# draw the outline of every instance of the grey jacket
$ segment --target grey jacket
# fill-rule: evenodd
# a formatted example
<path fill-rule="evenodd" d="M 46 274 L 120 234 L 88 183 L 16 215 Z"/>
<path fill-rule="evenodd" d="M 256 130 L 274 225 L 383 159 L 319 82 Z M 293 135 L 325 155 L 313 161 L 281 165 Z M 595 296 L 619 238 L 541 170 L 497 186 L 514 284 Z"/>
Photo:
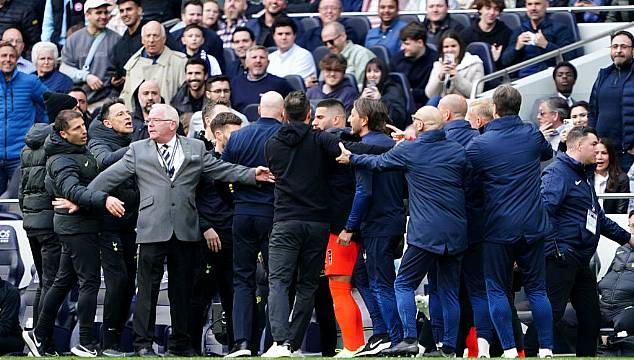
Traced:
<path fill-rule="evenodd" d="M 203 174 L 224 182 L 238 182 L 255 185 L 255 169 L 228 163 L 216 159 L 206 150 L 203 142 L 195 139 L 178 136 L 185 159 L 172 180 L 168 177 L 158 159 L 155 141 L 148 139 L 132 143 L 123 158 L 98 175 L 90 184 L 89 188 L 108 192 L 130 177 L 135 175 L 140 195 L 140 201 L 137 225 L 137 243 L 153 243 L 169 241 L 174 234 L 178 240 L 191 242 L 200 240 L 199 221 L 195 198 L 197 186 Z"/>

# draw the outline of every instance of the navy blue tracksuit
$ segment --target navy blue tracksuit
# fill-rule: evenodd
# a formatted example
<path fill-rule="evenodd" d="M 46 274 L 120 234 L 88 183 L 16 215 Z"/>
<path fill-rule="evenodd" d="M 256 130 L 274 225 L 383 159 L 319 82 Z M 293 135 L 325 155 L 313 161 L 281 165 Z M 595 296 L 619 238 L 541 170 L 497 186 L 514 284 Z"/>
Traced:
<path fill-rule="evenodd" d="M 466 187 L 466 202 L 469 248 L 465 253 L 462 263 L 462 277 L 468 293 L 473 313 L 473 320 L 478 338 L 484 338 L 490 343 L 492 339 L 492 326 L 489 314 L 483 270 L 482 244 L 483 226 L 483 190 L 480 182 L 475 177 L 470 177 Z M 472 128 L 467 120 L 452 120 L 445 125 L 444 129 L 447 139 L 456 141 L 466 148 L 471 141 L 480 134 L 478 130 Z"/>
<path fill-rule="evenodd" d="M 374 173 L 370 170 L 356 169 L 356 189 L 351 211 L 345 228 L 360 233 L 363 247 L 366 257 L 366 265 L 370 286 L 373 291 L 390 338 L 392 345 L 398 344 L 403 338 L 403 331 L 397 310 L 394 290 L 395 270 L 393 260 L 401 254 L 394 254 L 394 250 L 402 239 L 405 228 L 405 217 L 403 205 L 404 186 L 403 175 L 401 171 L 390 171 L 382 173 Z M 389 147 L 393 146 L 394 142 L 389 136 L 377 131 L 371 131 L 362 137 L 362 143 L 378 145 Z"/>
<path fill-rule="evenodd" d="M 422 134 L 415 140 L 403 143 L 381 156 L 351 155 L 351 163 L 358 167 L 381 171 L 392 169 L 404 170 L 408 186 L 410 205 L 410 218 L 407 237 L 408 247 L 403 257 L 397 278 L 394 285 L 397 297 L 397 305 L 403 326 L 405 338 L 416 338 L 416 308 L 414 298 L 414 291 L 432 266 L 437 263 L 439 267 L 437 283 L 443 309 L 444 329 L 443 343 L 455 348 L 460 314 L 458 299 L 458 292 L 460 268 L 460 256 L 467 246 L 467 223 L 465 207 L 464 182 L 468 169 L 464 148 L 455 142 L 446 140 L 443 130 L 432 130 Z"/>
<path fill-rule="evenodd" d="M 496 119 L 485 126 L 485 133 L 473 139 L 467 148 L 467 156 L 476 177 L 483 183 L 485 196 L 484 209 L 484 243 L 483 254 L 486 259 L 484 270 L 490 315 L 504 350 L 515 348 L 512 324 L 512 314 L 508 298 L 511 292 L 511 278 L 513 263 L 517 262 L 523 274 L 524 286 L 530 302 L 534 320 L 539 333 L 540 348 L 552 349 L 553 344 L 551 307 L 546 294 L 545 283 L 544 238 L 548 222 L 540 194 L 540 161 L 552 158 L 552 148 L 534 124 L 524 124 L 517 114 Z"/>
<path fill-rule="evenodd" d="M 254 315 L 256 282 L 255 281 L 257 255 L 261 250 L 266 265 L 268 261 L 268 240 L 273 222 L 273 216 L 274 184 L 261 184 L 254 186 L 233 183 L 235 204 L 233 224 L 233 235 L 234 247 L 233 258 L 234 286 L 233 309 L 233 329 L 236 342 L 242 340 L 251 341 L 252 323 Z M 222 155 L 222 160 L 250 167 L 265 166 L 264 147 L 269 138 L 276 134 L 281 126 L 281 122 L 271 118 L 261 118 L 250 125 L 232 133 Z"/>

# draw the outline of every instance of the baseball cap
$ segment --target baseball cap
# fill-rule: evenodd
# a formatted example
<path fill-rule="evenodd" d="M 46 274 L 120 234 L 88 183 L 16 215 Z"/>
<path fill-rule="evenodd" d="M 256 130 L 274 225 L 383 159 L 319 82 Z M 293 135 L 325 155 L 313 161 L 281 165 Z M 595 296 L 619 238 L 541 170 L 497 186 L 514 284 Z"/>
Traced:
<path fill-rule="evenodd" d="M 106 5 L 110 6 L 112 3 L 106 0 L 87 0 L 84 5 L 84 11 L 85 15 L 88 11 L 88 10 L 100 7 Z"/>

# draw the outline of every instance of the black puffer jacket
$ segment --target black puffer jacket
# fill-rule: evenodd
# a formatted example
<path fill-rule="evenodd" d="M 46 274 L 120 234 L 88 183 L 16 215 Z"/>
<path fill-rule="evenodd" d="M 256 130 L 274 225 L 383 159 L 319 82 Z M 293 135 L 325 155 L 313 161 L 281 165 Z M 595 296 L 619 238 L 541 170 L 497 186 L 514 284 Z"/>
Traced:
<path fill-rule="evenodd" d="M 603 321 L 608 322 L 612 322 L 615 316 L 627 307 L 634 305 L 634 250 L 627 243 L 617 248 L 614 258 L 607 273 L 598 284 L 599 291 L 601 296 L 600 301 L 600 308 Z"/>
<path fill-rule="evenodd" d="M 53 208 L 51 203 L 52 199 L 46 190 L 44 184 L 46 172 L 46 155 L 44 149 L 44 144 L 45 140 L 52 131 L 51 125 L 40 123 L 36 123 L 31 128 L 27 134 L 25 140 L 25 146 L 20 154 L 21 165 L 20 169 L 21 173 L 21 180 L 19 186 L 19 193 L 18 197 L 21 210 L 23 214 L 23 226 L 29 235 L 34 235 L 38 232 L 53 232 Z"/>
<path fill-rule="evenodd" d="M 116 134 L 114 130 L 105 126 L 101 120 L 94 120 L 89 129 L 89 139 L 88 148 L 96 160 L 98 168 L 100 172 L 107 168 L 123 157 L 126 152 L 131 141 L 131 135 L 123 136 Z M 109 194 L 118 198 L 124 202 L 125 214 L 122 218 L 117 218 L 106 212 L 104 219 L 103 229 L 109 231 L 118 231 L 134 229 L 136 225 L 139 201 L 139 194 L 135 179 L 131 177 L 127 179 Z"/>
<path fill-rule="evenodd" d="M 7 0 L 1 8 L 0 6 L 0 35 L 8 28 L 17 28 L 22 32 L 25 44 L 25 49 L 30 49 L 33 45 L 39 41 L 41 33 L 41 25 L 37 18 L 37 14 L 34 10 L 34 4 L 30 1 Z"/>
<path fill-rule="evenodd" d="M 78 205 L 81 209 L 70 215 L 67 210 L 55 210 L 54 221 L 54 230 L 59 235 L 64 235 L 99 232 L 107 193 L 87 189 L 87 185 L 99 173 L 95 159 L 85 146 L 71 144 L 62 138 L 55 130 L 46 140 L 44 146 L 47 157 L 46 170 L 46 190 L 53 196 L 67 199 Z"/>

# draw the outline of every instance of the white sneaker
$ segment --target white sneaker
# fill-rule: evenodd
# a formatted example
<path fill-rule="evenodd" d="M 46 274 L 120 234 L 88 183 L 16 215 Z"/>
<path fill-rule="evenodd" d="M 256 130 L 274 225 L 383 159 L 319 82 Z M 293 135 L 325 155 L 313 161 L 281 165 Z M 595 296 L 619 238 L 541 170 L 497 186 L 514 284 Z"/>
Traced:
<path fill-rule="evenodd" d="M 291 356 L 291 352 L 290 345 L 288 344 L 283 344 L 279 345 L 275 341 L 272 346 L 264 353 L 260 357 L 267 358 L 292 357 Z"/>
<path fill-rule="evenodd" d="M 478 358 L 490 358 L 490 345 L 488 341 L 486 339 L 482 338 L 477 338 L 478 350 Z"/>
<path fill-rule="evenodd" d="M 346 348 L 344 348 L 340 351 L 333 357 L 337 358 L 350 358 L 354 357 L 355 354 L 364 348 L 363 344 L 362 346 L 355 350 L 349 350 Z"/>
<path fill-rule="evenodd" d="M 424 356 L 426 349 L 425 347 L 419 344 L 418 345 L 418 353 L 416 357 L 424 357 Z"/>
<path fill-rule="evenodd" d="M 98 353 L 96 347 L 90 346 L 84 346 L 80 344 L 77 345 L 71 349 L 71 353 L 79 357 L 97 357 Z"/>
<path fill-rule="evenodd" d="M 543 359 L 546 358 L 553 358 L 553 353 L 551 349 L 540 349 L 539 348 L 538 357 Z"/>
<path fill-rule="evenodd" d="M 519 356 L 516 348 L 510 348 L 512 349 L 505 350 L 501 357 L 502 358 L 518 358 Z"/>

